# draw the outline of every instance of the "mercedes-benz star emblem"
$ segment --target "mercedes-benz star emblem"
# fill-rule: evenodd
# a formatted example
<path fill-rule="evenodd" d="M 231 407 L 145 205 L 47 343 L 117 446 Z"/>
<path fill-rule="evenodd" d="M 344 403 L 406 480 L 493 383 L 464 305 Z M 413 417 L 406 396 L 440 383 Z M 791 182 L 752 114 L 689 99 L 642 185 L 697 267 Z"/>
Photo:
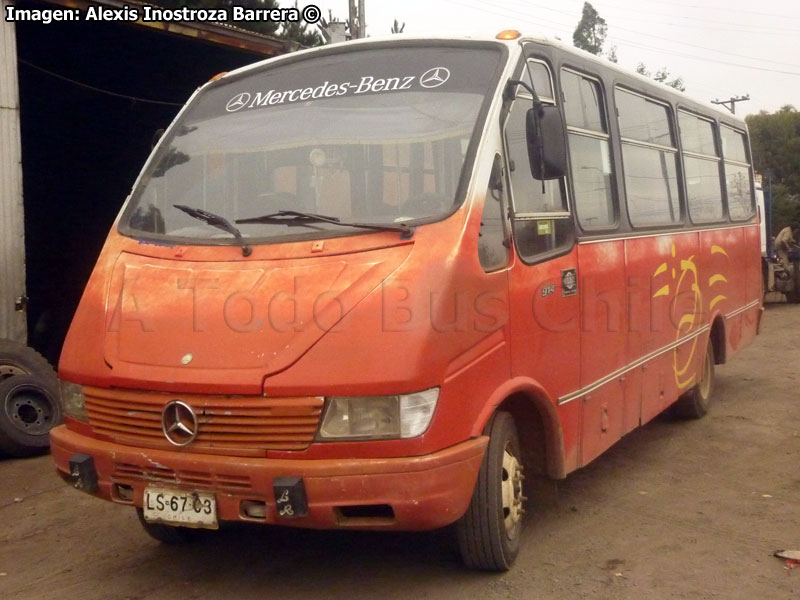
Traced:
<path fill-rule="evenodd" d="M 185 446 L 191 443 L 196 438 L 198 431 L 198 423 L 196 414 L 190 406 L 184 402 L 177 400 L 172 400 L 163 408 L 161 421 L 162 423 L 162 431 L 169 442 L 177 446 Z"/>
<path fill-rule="evenodd" d="M 230 99 L 226 105 L 226 110 L 229 112 L 234 112 L 239 110 L 245 107 L 251 98 L 251 93 L 244 92 L 237 95 Z"/>
<path fill-rule="evenodd" d="M 425 88 L 433 88 L 438 87 L 447 82 L 450 77 L 450 70 L 444 67 L 435 67 L 425 72 L 420 78 L 420 85 Z"/>

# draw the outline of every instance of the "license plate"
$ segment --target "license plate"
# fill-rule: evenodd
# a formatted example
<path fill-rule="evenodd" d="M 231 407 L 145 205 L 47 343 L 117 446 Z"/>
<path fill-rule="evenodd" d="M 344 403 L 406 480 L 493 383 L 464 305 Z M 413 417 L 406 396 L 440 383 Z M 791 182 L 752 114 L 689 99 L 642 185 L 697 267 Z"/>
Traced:
<path fill-rule="evenodd" d="M 213 494 L 197 492 L 189 492 L 149 487 L 144 491 L 143 516 L 147 522 L 157 522 L 188 527 L 217 529 L 218 525 L 215 498 Z"/>

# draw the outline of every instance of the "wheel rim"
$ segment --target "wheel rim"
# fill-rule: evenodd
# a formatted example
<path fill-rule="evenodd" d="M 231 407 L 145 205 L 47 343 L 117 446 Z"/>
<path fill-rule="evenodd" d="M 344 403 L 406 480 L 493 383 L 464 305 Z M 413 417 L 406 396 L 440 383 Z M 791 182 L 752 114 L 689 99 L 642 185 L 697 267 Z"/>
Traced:
<path fill-rule="evenodd" d="M 707 352 L 703 365 L 703 371 L 702 378 L 699 385 L 699 389 L 701 396 L 705 399 L 710 396 L 711 381 L 711 377 L 710 375 L 712 366 L 711 363 L 711 356 L 710 352 Z"/>
<path fill-rule="evenodd" d="M 512 452 L 510 446 L 506 445 L 503 455 L 501 488 L 502 492 L 503 515 L 506 532 L 509 537 L 514 537 L 517 528 L 524 512 L 522 505 L 524 498 L 522 492 L 523 468 Z"/>
<path fill-rule="evenodd" d="M 6 363 L 0 363 L 0 382 L 9 377 L 17 375 L 24 375 L 29 373 L 20 367 L 12 364 Z"/>
<path fill-rule="evenodd" d="M 19 430 L 29 435 L 44 435 L 51 429 L 53 422 L 53 409 L 51 401 L 43 391 L 33 386 L 23 385 L 9 391 L 5 399 L 5 411 L 12 425 Z"/>

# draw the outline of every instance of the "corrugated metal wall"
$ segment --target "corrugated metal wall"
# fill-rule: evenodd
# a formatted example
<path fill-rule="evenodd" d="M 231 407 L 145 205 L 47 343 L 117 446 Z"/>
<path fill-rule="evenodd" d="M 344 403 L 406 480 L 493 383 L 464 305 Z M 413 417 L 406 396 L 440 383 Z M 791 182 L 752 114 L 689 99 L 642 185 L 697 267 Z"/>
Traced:
<path fill-rule="evenodd" d="M 26 315 L 24 311 L 16 311 L 15 304 L 17 298 L 25 296 L 25 254 L 20 132 L 19 121 L 19 99 L 17 73 L 16 42 L 14 25 L 0 18 L 0 337 L 25 343 L 27 336 Z M 8 0 L 0 0 L 0 15 L 4 15 Z"/>

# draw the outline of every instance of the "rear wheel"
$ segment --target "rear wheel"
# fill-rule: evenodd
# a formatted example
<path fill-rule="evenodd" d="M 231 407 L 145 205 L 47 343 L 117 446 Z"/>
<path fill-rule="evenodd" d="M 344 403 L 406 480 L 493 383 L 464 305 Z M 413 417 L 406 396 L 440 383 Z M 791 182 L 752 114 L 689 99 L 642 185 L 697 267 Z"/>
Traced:
<path fill-rule="evenodd" d="M 35 375 L 51 381 L 57 382 L 54 370 L 44 357 L 28 346 L 7 340 L 0 340 L 0 381 L 15 375 Z"/>
<path fill-rule="evenodd" d="M 154 539 L 167 545 L 179 545 L 189 543 L 198 539 L 202 533 L 199 530 L 185 527 L 178 527 L 157 523 L 149 522 L 145 520 L 142 509 L 137 508 L 137 515 L 141 525 L 147 534 Z"/>
<path fill-rule="evenodd" d="M 470 505 L 465 515 L 457 522 L 456 529 L 459 549 L 464 562 L 468 568 L 491 571 L 504 571 L 509 569 L 518 554 L 523 523 L 525 497 L 522 490 L 523 472 L 520 444 L 514 420 L 508 412 L 498 412 L 492 422 L 488 431 L 490 438 Z"/>
<path fill-rule="evenodd" d="M 0 380 L 0 451 L 10 455 L 19 457 L 46 452 L 49 447 L 49 431 L 57 424 L 61 422 L 62 414 L 57 385 L 49 379 L 33 375 L 14 375 Z"/>
<path fill-rule="evenodd" d="M 714 352 L 711 340 L 709 340 L 704 360 L 700 381 L 690 390 L 679 398 L 674 407 L 674 414 L 683 418 L 697 419 L 701 418 L 707 414 L 711 403 L 714 384 Z"/>

